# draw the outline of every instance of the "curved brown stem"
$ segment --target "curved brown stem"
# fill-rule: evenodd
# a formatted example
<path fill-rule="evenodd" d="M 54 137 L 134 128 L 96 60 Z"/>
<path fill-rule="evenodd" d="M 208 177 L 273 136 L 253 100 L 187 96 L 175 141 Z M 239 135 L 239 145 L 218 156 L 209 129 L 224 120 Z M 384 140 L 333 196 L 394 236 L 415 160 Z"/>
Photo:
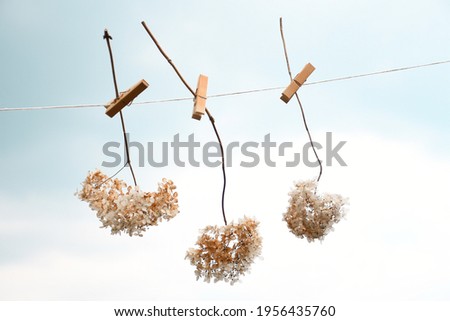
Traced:
<path fill-rule="evenodd" d="M 222 142 L 219 134 L 215 125 L 215 120 L 207 108 L 205 108 L 205 110 L 213 127 L 215 133 L 218 140 L 221 153 L 222 163 L 223 182 L 222 199 L 222 213 L 225 225 L 227 225 L 227 221 L 225 213 L 225 203 L 224 205 L 227 180 L 226 176 L 225 163 L 224 150 Z"/>
<path fill-rule="evenodd" d="M 222 142 L 219 134 L 215 124 L 215 120 L 212 116 L 207 107 L 205 110 L 212 125 L 220 146 L 222 162 L 223 183 L 222 198 L 222 213 L 225 225 L 227 225 L 227 221 L 225 211 L 225 204 L 226 178 L 226 170 L 225 163 L 224 150 Z M 179 71 L 173 62 L 170 58 L 161 47 L 156 38 L 149 29 L 143 20 L 141 23 L 156 46 L 160 52 L 167 61 L 172 67 L 176 73 L 179 78 L 188 90 L 189 90 L 195 99 L 196 93 L 189 85 Z"/>
<path fill-rule="evenodd" d="M 120 115 L 122 130 L 124 138 L 125 149 L 126 153 L 126 161 L 124 166 L 129 165 L 135 186 L 137 186 L 137 183 L 133 168 L 131 163 L 129 149 L 128 140 L 127 140 L 125 124 L 123 116 L 122 111 L 119 111 Z M 106 40 L 108 48 L 110 59 L 112 71 L 113 80 L 115 89 L 116 98 L 119 98 L 119 93 L 116 76 L 114 62 L 110 40 L 112 40 L 112 38 L 109 34 L 107 29 L 105 29 L 103 38 Z"/>
<path fill-rule="evenodd" d="M 319 174 L 317 180 L 318 183 L 322 175 L 323 169 L 322 163 L 318 156 L 317 152 L 314 146 L 311 134 L 307 124 L 305 113 L 302 105 L 298 95 L 299 94 L 295 93 L 296 98 L 300 108 L 304 125 L 308 135 L 310 143 L 316 158 L 319 164 Z M 283 30 L 282 18 L 280 16 L 280 31 L 283 45 L 286 62 L 289 76 L 291 81 L 293 79 L 290 66 L 288 55 L 287 48 L 284 35 Z"/>

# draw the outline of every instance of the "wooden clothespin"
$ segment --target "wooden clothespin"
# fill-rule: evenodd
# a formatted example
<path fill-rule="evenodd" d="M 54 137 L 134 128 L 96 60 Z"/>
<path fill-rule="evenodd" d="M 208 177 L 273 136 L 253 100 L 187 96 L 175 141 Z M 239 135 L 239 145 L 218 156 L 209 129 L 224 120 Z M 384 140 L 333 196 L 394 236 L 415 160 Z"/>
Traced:
<path fill-rule="evenodd" d="M 207 95 L 208 77 L 202 74 L 200 74 L 198 80 L 195 99 L 194 100 L 194 107 L 192 115 L 192 118 L 197 120 L 201 120 L 201 117 L 205 114 L 206 104 Z"/>
<path fill-rule="evenodd" d="M 280 99 L 286 103 L 288 103 L 293 96 L 297 91 L 303 84 L 312 73 L 315 69 L 315 67 L 311 64 L 309 63 L 305 65 L 305 66 L 300 73 L 298 73 L 285 90 L 284 90 Z"/>
<path fill-rule="evenodd" d="M 105 113 L 112 118 L 133 100 L 149 86 L 147 82 L 143 79 L 142 79 L 128 90 L 124 92 L 120 93 L 119 97 L 112 100 L 105 105 L 106 109 L 107 108 Z"/>

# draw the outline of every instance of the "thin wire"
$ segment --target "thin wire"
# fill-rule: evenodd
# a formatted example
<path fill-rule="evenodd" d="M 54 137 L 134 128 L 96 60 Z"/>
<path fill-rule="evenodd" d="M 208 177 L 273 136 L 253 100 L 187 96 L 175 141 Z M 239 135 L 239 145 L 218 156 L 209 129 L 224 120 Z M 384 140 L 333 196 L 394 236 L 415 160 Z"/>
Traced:
<path fill-rule="evenodd" d="M 314 142 L 313 142 L 311 134 L 307 124 L 305 113 L 297 92 L 296 91 L 295 95 L 301 111 L 303 122 L 309 138 L 311 146 L 318 162 L 320 167 L 319 171 L 319 175 L 317 179 L 318 183 L 322 175 L 323 169 L 322 163 L 320 159 L 314 146 Z M 283 29 L 282 18 L 280 18 L 280 30 L 283 46 L 289 76 L 292 82 L 293 77 L 292 76 L 286 44 L 284 36 Z"/>
<path fill-rule="evenodd" d="M 127 163 L 125 163 L 117 172 L 103 181 L 99 184 L 94 187 L 97 188 L 104 184 L 115 177 L 117 175 L 126 167 Z"/>
<path fill-rule="evenodd" d="M 253 89 L 241 91 L 231 92 L 227 93 L 215 94 L 208 96 L 208 98 L 215 98 L 231 96 L 242 95 L 246 94 L 263 92 L 283 89 L 286 87 L 268 87 L 270 88 Z"/>
<path fill-rule="evenodd" d="M 135 105 L 153 104 L 164 103 L 172 102 L 187 101 L 192 101 L 192 98 L 188 97 L 182 97 L 180 98 L 176 98 L 164 99 L 140 102 L 132 103 Z"/>
<path fill-rule="evenodd" d="M 25 107 L 17 107 L 19 108 L 10 107 L 0 108 L 0 112 L 17 111 L 26 111 L 39 110 L 60 109 L 68 109 L 89 108 L 97 108 L 103 106 L 104 108 L 104 105 L 100 104 L 87 104 L 83 105 L 65 105 L 45 106 Z"/>
<path fill-rule="evenodd" d="M 328 79 L 304 83 L 303 86 L 313 85 L 348 80 L 352 79 L 397 72 L 426 67 L 450 63 L 450 60 L 441 61 L 417 65 L 397 68 L 373 72 Z M 64 105 L 42 106 L 18 107 L 17 108 L 9 107 L 0 108 L 0 112 L 17 111 L 45 110 L 54 109 L 67 109 L 90 108 L 106 107 L 104 104 L 79 104 L 77 105 Z M 270 87 L 240 91 L 209 95 L 208 98 L 216 98 L 264 92 L 284 89 L 286 87 L 280 86 L 278 87 Z M 134 102 L 133 105 L 140 105 L 157 104 L 193 100 L 189 97 L 182 97 L 178 98 L 174 98 L 155 100 L 140 102 Z"/>
<path fill-rule="evenodd" d="M 222 208 L 222 213 L 225 225 L 227 225 L 227 221 L 225 211 L 225 201 L 226 183 L 227 181 L 226 176 L 226 172 L 224 152 L 223 144 L 215 124 L 215 120 L 207 108 L 204 108 L 207 114 L 216 136 L 218 140 L 221 152 L 222 162 L 223 184 L 221 204 Z M 178 76 L 185 86 L 191 93 L 195 99 L 197 95 L 195 91 L 191 88 L 179 71 L 168 55 L 167 55 L 159 44 L 156 38 L 149 29 L 144 21 L 142 21 L 142 25 L 157 47 L 160 52 L 165 58 L 172 67 Z"/>
<path fill-rule="evenodd" d="M 119 111 L 122 129 L 123 134 L 127 160 L 125 164 L 126 167 L 127 163 L 129 165 L 132 176 L 135 186 L 137 186 L 137 183 L 133 168 L 131 162 L 127 137 L 124 119 L 122 112 L 123 111 Z M 117 100 L 119 97 L 119 93 L 116 76 L 115 71 L 114 62 L 110 40 L 112 40 L 112 38 L 109 34 L 107 29 L 105 29 L 103 38 L 106 40 L 109 53 L 112 71 L 114 85 L 116 97 Z"/>
<path fill-rule="evenodd" d="M 314 85 L 326 83 L 330 82 L 334 82 L 352 79 L 357 78 L 366 77 L 383 74 L 409 70 L 414 69 L 432 66 L 450 63 L 450 60 L 443 60 L 445 61 L 441 61 L 423 64 L 396 68 L 385 70 L 367 73 L 361 74 L 342 77 L 337 78 L 333 78 L 325 80 L 320 80 L 318 81 L 305 83 L 304 85 Z"/>

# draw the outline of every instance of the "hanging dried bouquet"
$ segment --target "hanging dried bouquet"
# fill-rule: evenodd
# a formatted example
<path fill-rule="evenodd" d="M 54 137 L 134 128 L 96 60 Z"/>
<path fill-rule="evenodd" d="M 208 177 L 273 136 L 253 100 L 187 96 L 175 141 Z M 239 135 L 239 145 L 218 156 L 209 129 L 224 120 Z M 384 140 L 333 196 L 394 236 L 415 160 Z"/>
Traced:
<path fill-rule="evenodd" d="M 178 207 L 178 195 L 175 191 L 176 187 L 171 180 L 164 179 L 158 185 L 158 190 L 155 192 L 145 192 L 140 190 L 139 186 L 129 186 L 123 181 L 116 178 L 110 179 L 100 171 L 98 170 L 89 173 L 82 185 L 81 191 L 77 192 L 77 196 L 82 200 L 87 202 L 92 210 L 97 211 L 97 216 L 101 222 L 103 227 L 109 227 L 112 234 L 119 234 L 122 232 L 132 235 L 142 236 L 149 226 L 155 226 L 163 220 L 170 220 L 176 216 L 179 212 Z"/>
<path fill-rule="evenodd" d="M 345 214 L 345 209 L 346 201 L 341 195 L 333 194 L 316 195 L 317 182 L 312 180 L 307 181 L 298 181 L 295 186 L 289 194 L 290 197 L 288 210 L 283 215 L 283 220 L 286 221 L 289 229 L 293 234 L 300 238 L 305 238 L 310 242 L 316 239 L 322 240 L 327 233 L 333 229 L 333 224 L 338 223 Z"/>
<path fill-rule="evenodd" d="M 323 240 L 324 236 L 333 228 L 333 224 L 338 223 L 345 213 L 345 206 L 347 201 L 341 195 L 335 194 L 325 194 L 321 195 L 317 194 L 317 186 L 323 171 L 322 163 L 316 151 L 306 119 L 305 112 L 299 97 L 297 91 L 303 84 L 315 69 L 310 63 L 306 64 L 302 71 L 293 78 L 291 71 L 283 29 L 282 18 L 280 18 L 280 30 L 284 51 L 288 72 L 291 82 L 287 88 L 282 93 L 281 100 L 287 104 L 294 95 L 300 108 L 304 126 L 309 138 L 310 143 L 319 167 L 319 174 L 316 180 L 298 181 L 290 193 L 289 206 L 287 210 L 283 215 L 283 220 L 287 222 L 288 227 L 291 232 L 298 237 L 302 238 L 306 237 L 309 242 L 316 239 Z"/>
<path fill-rule="evenodd" d="M 224 226 L 208 226 L 201 230 L 201 234 L 196 243 L 196 247 L 188 250 L 186 256 L 192 265 L 196 267 L 195 273 L 198 279 L 202 278 L 208 283 L 212 278 L 215 282 L 220 281 L 230 282 L 232 285 L 243 275 L 248 271 L 255 258 L 261 254 L 261 249 L 262 239 L 259 235 L 257 229 L 259 223 L 252 219 L 245 217 L 236 224 L 232 223 Z"/>

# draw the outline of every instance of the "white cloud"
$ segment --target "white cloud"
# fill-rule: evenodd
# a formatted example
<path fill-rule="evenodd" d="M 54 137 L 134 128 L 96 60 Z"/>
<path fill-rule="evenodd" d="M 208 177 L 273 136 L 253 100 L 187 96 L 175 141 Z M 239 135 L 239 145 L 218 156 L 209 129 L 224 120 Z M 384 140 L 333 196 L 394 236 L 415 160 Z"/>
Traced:
<path fill-rule="evenodd" d="M 229 170 L 229 187 L 227 195 L 227 210 L 230 220 L 246 215 L 255 216 L 261 223 L 264 260 L 257 260 L 251 273 L 242 279 L 241 283 L 231 287 L 227 284 L 205 284 L 195 281 L 193 269 L 184 258 L 185 250 L 194 244 L 200 228 L 208 224 L 221 224 L 220 201 L 221 179 L 220 169 L 175 170 L 172 177 L 179 188 L 181 212 L 174 220 L 149 230 L 143 238 L 130 238 L 126 236 L 110 236 L 107 231 L 97 229 L 98 223 L 93 212 L 81 205 L 69 211 L 69 220 L 61 210 L 67 200 L 45 200 L 56 204 L 54 210 L 41 203 L 37 206 L 28 201 L 17 208 L 13 216 L 2 215 L 2 222 L 6 224 L 8 233 L 2 232 L 4 243 L 14 242 L 19 234 L 24 236 L 24 257 L 0 264 L 1 299 L 141 299 L 164 300 L 215 299 L 222 300 L 320 298 L 359 299 L 447 299 L 450 285 L 446 229 L 450 221 L 450 207 L 446 197 L 449 187 L 449 165 L 427 156 L 420 147 L 410 143 L 388 141 L 369 136 L 349 136 L 343 157 L 350 166 L 326 168 L 319 190 L 345 195 L 350 198 L 350 210 L 346 219 L 340 222 L 321 244 L 295 238 L 281 220 L 281 215 L 287 205 L 287 194 L 294 180 L 312 177 L 316 170 L 306 171 L 302 167 L 293 169 L 260 167 L 255 169 L 233 168 Z M 8 209 L 8 198 L 2 201 L 2 214 Z M 53 238 L 52 242 L 40 242 L 47 234 Z M 81 221 L 76 224 L 75 211 Z"/>

